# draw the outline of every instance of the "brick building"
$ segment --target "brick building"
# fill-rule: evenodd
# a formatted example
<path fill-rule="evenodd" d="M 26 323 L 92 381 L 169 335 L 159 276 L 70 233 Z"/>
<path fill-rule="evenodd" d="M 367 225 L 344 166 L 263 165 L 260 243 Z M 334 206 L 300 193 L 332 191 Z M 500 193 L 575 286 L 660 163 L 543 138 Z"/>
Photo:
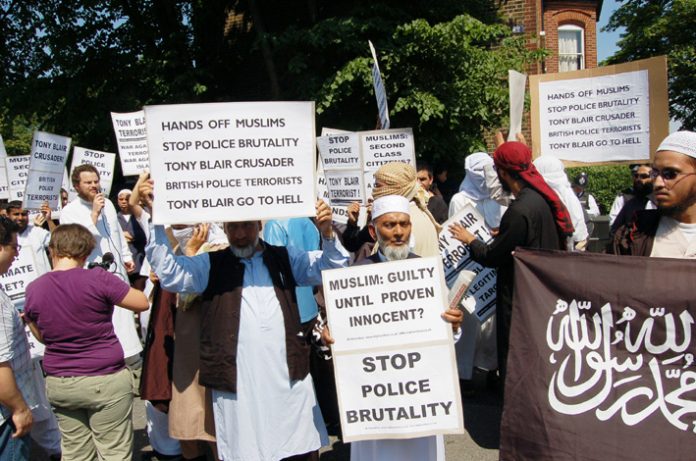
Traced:
<path fill-rule="evenodd" d="M 527 40 L 527 47 L 531 49 L 546 49 L 549 54 L 545 60 L 535 64 L 525 71 L 529 74 L 552 73 L 597 67 L 597 24 L 604 0 L 497 0 L 499 10 L 515 34 L 524 34 Z M 522 131 L 528 141 L 531 142 L 530 114 L 526 112 L 523 117 Z M 491 131 L 485 137 L 490 152 L 495 148 L 493 134 Z"/>
<path fill-rule="evenodd" d="M 499 0 L 499 8 L 515 33 L 525 34 L 529 48 L 545 48 L 550 54 L 545 61 L 537 65 L 535 69 L 529 69 L 529 74 L 552 73 L 597 67 L 597 30 L 596 25 L 601 11 L 603 0 Z"/>

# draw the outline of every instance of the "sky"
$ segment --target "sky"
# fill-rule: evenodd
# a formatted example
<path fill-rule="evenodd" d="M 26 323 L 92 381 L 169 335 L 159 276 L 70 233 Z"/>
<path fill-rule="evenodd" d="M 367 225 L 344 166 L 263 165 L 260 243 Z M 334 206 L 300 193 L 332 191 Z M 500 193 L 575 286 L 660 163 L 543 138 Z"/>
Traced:
<path fill-rule="evenodd" d="M 620 31 L 610 32 L 612 33 L 602 32 L 612 14 L 619 7 L 619 2 L 615 0 L 604 0 L 599 22 L 597 24 L 598 41 L 597 44 L 597 59 L 599 63 L 613 54 L 617 49 L 616 43 L 620 37 Z"/>

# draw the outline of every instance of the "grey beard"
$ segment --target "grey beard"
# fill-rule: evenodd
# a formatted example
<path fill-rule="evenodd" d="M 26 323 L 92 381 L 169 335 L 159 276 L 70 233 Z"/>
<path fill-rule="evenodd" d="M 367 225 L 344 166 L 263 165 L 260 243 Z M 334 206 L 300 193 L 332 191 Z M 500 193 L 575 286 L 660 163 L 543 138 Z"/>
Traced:
<path fill-rule="evenodd" d="M 407 259 L 410 252 L 410 249 L 408 245 L 397 247 L 387 245 L 378 232 L 377 234 L 377 239 L 379 246 L 380 250 L 385 257 L 389 261 L 395 261 Z"/>
<path fill-rule="evenodd" d="M 238 247 L 231 245 L 229 247 L 234 255 L 239 258 L 249 258 L 254 254 L 259 241 L 258 235 L 253 244 L 248 245 L 243 247 Z"/>

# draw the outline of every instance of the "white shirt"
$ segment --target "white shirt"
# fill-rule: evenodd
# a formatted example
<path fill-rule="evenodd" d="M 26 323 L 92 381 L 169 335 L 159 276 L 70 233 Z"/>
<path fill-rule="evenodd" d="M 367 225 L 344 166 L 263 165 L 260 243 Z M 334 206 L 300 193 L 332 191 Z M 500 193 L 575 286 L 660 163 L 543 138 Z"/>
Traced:
<path fill-rule="evenodd" d="M 696 225 L 681 223 L 672 218 L 665 216 L 661 216 L 653 245 L 650 257 L 666 257 L 686 259 L 691 259 L 696 258 Z"/>
<path fill-rule="evenodd" d="M 34 259 L 36 266 L 37 277 L 52 270 L 49 262 L 47 252 L 50 239 L 50 233 L 43 228 L 34 226 L 30 224 L 21 234 L 18 234 L 18 244 L 22 246 L 22 251 L 24 251 L 24 247 L 30 246 L 32 251 L 34 252 Z"/>
<path fill-rule="evenodd" d="M 116 269 L 114 273 L 128 284 L 128 278 L 124 263 L 133 259 L 118 221 L 115 206 L 107 199 L 95 226 L 91 217 L 92 203 L 78 198 L 68 204 L 61 212 L 60 224 L 78 223 L 86 227 L 94 235 L 96 242 L 95 248 L 88 257 L 86 263 L 100 261 L 103 255 L 108 252 L 113 253 Z M 124 358 L 135 356 L 142 351 L 142 346 L 135 327 L 135 320 L 132 312 L 116 306 L 112 318 L 116 335 L 124 351 Z M 114 271 L 113 267 L 109 270 Z"/>

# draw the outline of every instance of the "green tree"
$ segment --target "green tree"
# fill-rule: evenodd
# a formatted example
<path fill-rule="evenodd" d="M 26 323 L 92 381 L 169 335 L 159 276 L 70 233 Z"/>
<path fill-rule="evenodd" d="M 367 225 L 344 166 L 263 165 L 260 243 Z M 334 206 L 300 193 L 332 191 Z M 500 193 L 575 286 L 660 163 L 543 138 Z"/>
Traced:
<path fill-rule="evenodd" d="M 627 0 L 614 12 L 605 30 L 611 31 L 626 28 L 618 43 L 619 50 L 606 61 L 610 64 L 626 62 L 661 55 L 668 55 L 670 111 L 671 116 L 682 123 L 683 128 L 692 130 L 696 129 L 696 26 L 696 0 Z"/>
<path fill-rule="evenodd" d="M 18 123 L 30 120 L 35 128 L 71 136 L 74 144 L 105 150 L 115 150 L 109 111 L 133 111 L 149 104 L 283 99 L 317 101 L 318 125 L 350 129 L 370 129 L 375 126 L 376 108 L 371 82 L 368 38 L 376 45 L 388 92 L 393 127 L 413 126 L 419 155 L 430 160 L 461 157 L 483 142 L 483 130 L 503 124 L 507 111 L 507 68 L 522 69 L 525 63 L 537 56 L 526 51 L 523 40 L 512 38 L 497 16 L 494 1 L 466 2 L 455 0 L 405 2 L 394 0 L 318 2 L 314 0 L 91 0 L 35 1 L 0 0 L 0 26 L 5 40 L 0 45 L 0 103 L 7 111 L 0 120 L 0 131 L 7 142 Z"/>

